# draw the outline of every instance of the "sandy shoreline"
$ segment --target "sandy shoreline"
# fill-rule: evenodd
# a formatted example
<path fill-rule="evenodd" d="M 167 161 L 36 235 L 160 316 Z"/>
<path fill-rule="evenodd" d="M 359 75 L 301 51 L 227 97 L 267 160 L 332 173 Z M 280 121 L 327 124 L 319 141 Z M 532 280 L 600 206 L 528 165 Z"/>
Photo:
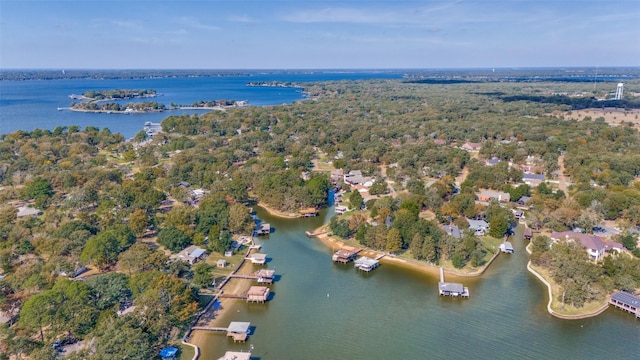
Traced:
<path fill-rule="evenodd" d="M 380 259 L 380 263 L 390 263 L 398 265 L 402 267 L 430 275 L 439 276 L 439 272 L 440 266 L 414 260 L 405 259 L 387 255 Z M 330 237 L 327 233 L 316 236 L 325 246 L 334 250 L 345 249 L 352 250 L 354 247 L 334 238 Z M 461 272 L 447 268 L 444 268 L 445 273 L 460 277 L 472 277 L 481 276 L 495 259 L 499 253 L 498 252 L 484 265 L 476 271 L 469 273 Z M 381 251 L 371 250 L 373 249 L 363 248 L 362 255 L 374 258 L 385 253 Z M 312 232 L 316 233 L 324 231 L 325 226 L 316 229 Z"/>

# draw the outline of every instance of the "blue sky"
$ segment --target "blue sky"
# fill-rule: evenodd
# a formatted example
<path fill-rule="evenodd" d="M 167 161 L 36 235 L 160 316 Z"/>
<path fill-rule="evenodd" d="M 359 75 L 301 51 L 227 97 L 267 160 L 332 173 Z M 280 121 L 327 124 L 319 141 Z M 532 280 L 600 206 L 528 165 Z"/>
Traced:
<path fill-rule="evenodd" d="M 631 0 L 437 1 L 306 1 L 302 0 L 256 1 L 165 1 L 161 0 L 59 1 L 0 0 L 0 68 L 93 69 L 158 69 L 280 69 L 357 68 L 470 68 L 584 66 L 640 66 L 640 0 Z"/>

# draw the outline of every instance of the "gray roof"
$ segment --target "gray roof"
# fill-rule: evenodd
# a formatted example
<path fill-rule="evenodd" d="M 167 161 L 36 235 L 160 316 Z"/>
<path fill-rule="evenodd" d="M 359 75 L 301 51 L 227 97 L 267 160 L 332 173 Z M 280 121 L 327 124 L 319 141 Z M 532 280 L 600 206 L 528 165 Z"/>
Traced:
<path fill-rule="evenodd" d="M 457 239 L 463 238 L 462 237 L 462 233 L 459 228 L 455 225 L 442 225 L 441 228 L 449 235 Z"/>
<path fill-rule="evenodd" d="M 203 255 L 206 251 L 205 249 L 200 248 L 196 248 L 194 251 L 189 254 L 189 256 L 194 258 L 198 258 Z"/>
<path fill-rule="evenodd" d="M 485 229 L 485 230 L 489 228 L 489 224 L 484 220 L 478 220 L 470 219 L 466 219 L 469 224 L 469 228 L 476 230 L 481 229 Z"/>
<path fill-rule="evenodd" d="M 228 332 L 239 333 L 247 333 L 250 327 L 250 322 L 231 322 L 228 327 Z"/>
<path fill-rule="evenodd" d="M 439 282 L 439 289 L 440 291 L 444 291 L 461 293 L 465 290 L 464 289 L 463 285 L 459 283 L 455 283 Z"/>
<path fill-rule="evenodd" d="M 523 180 L 527 179 L 532 180 L 538 180 L 543 181 L 545 180 L 545 176 L 541 174 L 536 174 L 526 173 L 524 174 L 523 175 Z"/>
<path fill-rule="evenodd" d="M 501 245 L 503 245 L 505 250 L 509 250 L 513 251 L 514 249 L 512 243 L 508 242 L 510 241 L 506 241 Z"/>
<path fill-rule="evenodd" d="M 634 306 L 635 308 L 640 307 L 640 297 L 634 295 L 627 292 L 621 291 L 615 293 L 611 295 L 611 298 L 617 301 Z"/>
<path fill-rule="evenodd" d="M 357 266 L 364 265 L 369 267 L 374 265 L 378 263 L 379 261 L 374 259 L 363 256 L 356 260 L 354 264 Z"/>

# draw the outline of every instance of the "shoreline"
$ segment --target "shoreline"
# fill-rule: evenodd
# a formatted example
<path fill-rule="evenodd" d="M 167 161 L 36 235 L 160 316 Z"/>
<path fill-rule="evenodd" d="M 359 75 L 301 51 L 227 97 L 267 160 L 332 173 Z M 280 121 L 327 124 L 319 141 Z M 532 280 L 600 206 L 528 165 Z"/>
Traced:
<path fill-rule="evenodd" d="M 218 106 L 213 107 L 181 107 L 153 110 L 135 111 L 137 110 L 129 111 L 103 110 L 99 110 L 81 109 L 72 107 L 66 108 L 72 111 L 76 112 L 91 113 L 95 113 L 118 114 L 142 114 L 164 112 L 168 111 L 189 110 L 204 110 L 225 111 L 232 108 L 238 108 L 235 106 L 224 107 Z"/>
<path fill-rule="evenodd" d="M 581 314 L 572 315 L 564 314 L 557 312 L 553 310 L 552 306 L 554 299 L 552 288 L 551 284 L 539 273 L 534 269 L 532 265 L 530 259 L 527 264 L 527 270 L 539 280 L 547 287 L 548 296 L 549 300 L 547 304 L 547 312 L 553 316 L 560 319 L 569 320 L 578 320 L 597 316 L 610 307 L 607 301 L 605 304 L 599 308 L 593 311 Z M 529 247 L 530 243 L 526 248 L 527 253 L 531 254 Z"/>
<path fill-rule="evenodd" d="M 426 274 L 438 277 L 440 266 L 415 260 L 400 258 L 389 255 L 385 252 L 363 247 L 362 254 L 374 258 L 380 255 L 385 254 L 380 260 L 381 263 L 386 263 L 395 264 L 405 268 L 417 271 Z M 497 251 L 483 266 L 472 272 L 466 273 L 443 267 L 445 273 L 459 277 L 477 277 L 483 275 L 488 268 L 498 256 L 501 252 Z M 327 247 L 335 251 L 339 249 L 353 249 L 354 247 L 343 242 L 324 233 L 314 237 L 319 240 Z M 313 230 L 314 233 L 323 231 L 326 225 Z"/>
<path fill-rule="evenodd" d="M 290 219 L 294 219 L 303 217 L 299 214 L 292 213 L 288 213 L 276 210 L 262 202 L 258 201 L 259 202 L 255 205 L 262 208 L 269 214 L 269 215 L 281 218 Z"/>

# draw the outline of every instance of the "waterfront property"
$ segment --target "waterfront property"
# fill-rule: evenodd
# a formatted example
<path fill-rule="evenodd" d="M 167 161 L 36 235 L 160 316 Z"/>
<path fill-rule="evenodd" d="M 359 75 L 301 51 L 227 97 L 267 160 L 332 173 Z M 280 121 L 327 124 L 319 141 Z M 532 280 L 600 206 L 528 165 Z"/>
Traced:
<path fill-rule="evenodd" d="M 356 259 L 358 253 L 362 251 L 362 249 L 353 250 L 341 249 L 340 249 L 333 254 L 332 259 L 335 262 L 339 262 L 345 264 Z"/>
<path fill-rule="evenodd" d="M 251 353 L 249 352 L 243 352 L 227 351 L 224 356 L 223 356 L 217 359 L 220 360 L 250 360 L 251 358 Z"/>
<path fill-rule="evenodd" d="M 250 332 L 250 322 L 231 322 L 227 329 L 227 336 L 233 338 L 234 342 L 245 342 Z"/>
<path fill-rule="evenodd" d="M 270 291 L 269 287 L 263 286 L 251 286 L 247 294 L 247 301 L 250 302 L 262 302 L 262 303 L 267 301 Z"/>
<path fill-rule="evenodd" d="M 251 261 L 253 265 L 254 264 L 258 264 L 261 265 L 266 263 L 266 258 L 267 254 L 256 253 L 254 254 L 249 255 L 251 256 L 244 258 Z"/>
<path fill-rule="evenodd" d="M 193 264 L 202 259 L 206 256 L 206 250 L 194 245 L 191 245 L 178 253 L 178 254 L 170 256 L 172 259 L 182 261 L 188 262 L 189 264 Z"/>
<path fill-rule="evenodd" d="M 275 275 L 275 270 L 263 269 L 262 269 L 255 272 L 254 275 L 255 276 L 258 283 L 264 283 L 269 284 L 273 283 Z"/>
<path fill-rule="evenodd" d="M 630 293 L 622 291 L 620 291 L 611 295 L 609 303 L 615 307 L 623 310 L 633 314 L 636 318 L 640 318 L 640 297 L 634 295 Z"/>
<path fill-rule="evenodd" d="M 379 261 L 368 257 L 363 256 L 361 257 L 355 261 L 354 266 L 355 268 L 366 272 L 370 272 L 371 271 L 379 266 Z"/>
<path fill-rule="evenodd" d="M 443 268 L 440 268 L 440 281 L 438 284 L 439 293 L 441 296 L 464 297 L 468 297 L 470 296 L 468 288 L 459 283 L 449 283 L 444 281 L 444 272 Z"/>
<path fill-rule="evenodd" d="M 504 241 L 499 247 L 502 252 L 505 253 L 512 254 L 514 253 L 514 249 L 512 244 L 508 241 Z"/>

